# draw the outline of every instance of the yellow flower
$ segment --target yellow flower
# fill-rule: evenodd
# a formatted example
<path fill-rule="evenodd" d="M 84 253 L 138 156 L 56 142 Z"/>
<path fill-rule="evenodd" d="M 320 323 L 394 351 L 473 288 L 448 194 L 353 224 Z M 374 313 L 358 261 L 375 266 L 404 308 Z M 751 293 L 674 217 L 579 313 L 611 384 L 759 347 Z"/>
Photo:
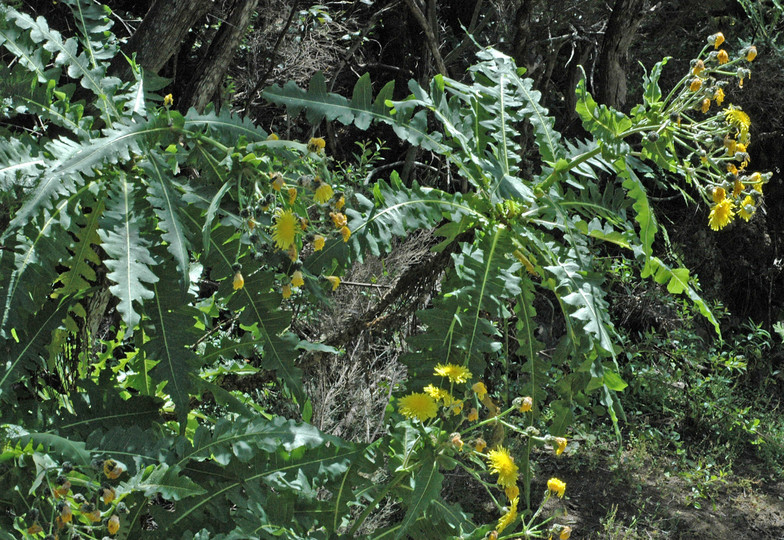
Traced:
<path fill-rule="evenodd" d="M 276 191 L 281 191 L 282 188 L 285 182 L 283 176 L 278 172 L 272 174 L 270 178 L 272 187 Z"/>
<path fill-rule="evenodd" d="M 497 524 L 496 530 L 500 533 L 507 527 L 513 523 L 518 517 L 517 509 L 519 498 L 515 498 L 511 501 L 511 505 L 508 510 L 499 520 Z"/>
<path fill-rule="evenodd" d="M 690 91 L 695 92 L 699 90 L 702 86 L 702 80 L 699 78 L 693 78 L 691 82 L 689 87 Z"/>
<path fill-rule="evenodd" d="M 731 105 L 726 109 L 724 111 L 725 121 L 728 125 L 737 129 L 740 135 L 738 140 L 743 143 L 747 142 L 748 131 L 751 125 L 751 121 L 748 115 L 740 109 L 734 107 Z"/>
<path fill-rule="evenodd" d="M 274 133 L 270 133 L 267 138 L 266 140 L 269 141 L 275 141 L 279 140 L 279 136 Z"/>
<path fill-rule="evenodd" d="M 298 253 L 297 248 L 295 244 L 293 244 L 288 248 L 287 252 L 291 261 L 292 262 L 296 262 L 298 258 Z"/>
<path fill-rule="evenodd" d="M 740 210 L 738 213 L 739 216 L 747 222 L 751 219 L 755 211 L 754 200 L 750 195 L 747 195 L 742 202 L 740 206 Z"/>
<path fill-rule="evenodd" d="M 330 212 L 329 216 L 330 216 L 336 229 L 340 229 L 347 225 L 347 219 L 345 215 L 341 213 Z"/>
<path fill-rule="evenodd" d="M 727 51 L 723 49 L 718 52 L 717 59 L 720 65 L 726 64 L 729 60 L 729 57 Z"/>
<path fill-rule="evenodd" d="M 297 192 L 296 188 L 292 187 L 291 187 L 289 188 L 288 189 L 288 194 L 289 200 L 288 198 L 289 205 L 295 204 L 294 203 L 297 197 Z"/>
<path fill-rule="evenodd" d="M 244 286 L 244 278 L 240 272 L 236 272 L 233 279 L 233 287 L 234 291 L 242 289 Z"/>
<path fill-rule="evenodd" d="M 107 484 L 103 484 L 99 490 L 99 497 L 103 500 L 104 504 L 108 504 L 114 500 L 116 496 L 116 492 L 115 492 L 114 488 Z"/>
<path fill-rule="evenodd" d="M 476 439 L 474 443 L 474 447 L 476 452 L 481 452 L 487 447 L 487 443 L 486 442 L 483 438 L 480 437 Z"/>
<path fill-rule="evenodd" d="M 33 535 L 38 534 L 38 533 L 43 531 L 43 529 L 38 522 L 34 522 L 27 530 L 27 533 Z"/>
<path fill-rule="evenodd" d="M 449 406 L 450 410 L 454 416 L 459 415 L 462 411 L 464 404 L 463 400 L 454 400 Z"/>
<path fill-rule="evenodd" d="M 307 144 L 307 151 L 314 153 L 318 153 L 324 150 L 326 144 L 324 139 L 319 137 L 320 138 L 311 138 Z"/>
<path fill-rule="evenodd" d="M 106 459 L 103 464 L 103 471 L 106 477 L 110 479 L 116 479 L 121 475 L 124 470 L 122 466 L 112 459 Z"/>
<path fill-rule="evenodd" d="M 709 225 L 712 230 L 716 231 L 720 230 L 730 223 L 734 216 L 733 204 L 729 199 L 724 199 L 723 201 L 714 205 L 709 215 Z"/>
<path fill-rule="evenodd" d="M 293 273 L 291 281 L 291 286 L 295 288 L 299 288 L 300 287 L 304 284 L 304 280 L 303 275 L 301 271 L 298 270 Z"/>
<path fill-rule="evenodd" d="M 712 196 L 713 200 L 716 204 L 720 202 L 726 198 L 726 192 L 724 188 L 720 187 L 716 187 L 713 189 Z"/>
<path fill-rule="evenodd" d="M 714 99 L 719 106 L 722 104 L 725 97 L 725 93 L 721 87 L 718 87 L 714 93 L 713 99 Z"/>
<path fill-rule="evenodd" d="M 474 422 L 478 420 L 479 416 L 478 411 L 476 408 L 472 408 L 467 416 L 467 420 L 471 422 Z"/>
<path fill-rule="evenodd" d="M 472 386 L 472 390 L 476 393 L 477 397 L 480 401 L 484 398 L 487 393 L 487 390 L 485 385 L 483 382 L 479 381 Z"/>
<path fill-rule="evenodd" d="M 528 396 L 527 396 L 523 398 L 522 403 L 519 409 L 521 411 L 520 412 L 524 413 L 532 410 L 533 401 L 532 397 Z"/>
<path fill-rule="evenodd" d="M 519 496 L 519 487 L 515 484 L 516 485 L 506 487 L 504 491 L 508 499 L 508 500 L 512 501 L 513 500 Z"/>
<path fill-rule="evenodd" d="M 398 408 L 399 412 L 404 416 L 410 419 L 417 419 L 424 422 L 428 419 L 437 417 L 438 406 L 434 399 L 425 393 L 412 393 L 399 399 Z"/>
<path fill-rule="evenodd" d="M 306 218 L 302 217 L 300 217 L 300 227 L 302 231 L 306 230 L 308 225 L 308 221 Z"/>
<path fill-rule="evenodd" d="M 114 514 L 109 519 L 107 523 L 107 528 L 110 535 L 114 535 L 119 531 L 120 525 L 120 521 L 118 515 Z"/>
<path fill-rule="evenodd" d="M 163 103 L 164 105 L 167 109 L 173 105 L 173 95 L 170 93 L 164 97 L 164 101 Z"/>
<path fill-rule="evenodd" d="M 710 104 L 711 102 L 709 98 L 705 98 L 702 102 L 702 104 L 701 109 L 702 113 L 707 113 L 710 108 Z"/>
<path fill-rule="evenodd" d="M 752 45 L 748 48 L 746 56 L 747 61 L 751 62 L 755 59 L 757 55 L 757 51 L 756 47 Z"/>
<path fill-rule="evenodd" d="M 351 235 L 351 231 L 350 230 L 347 226 L 343 226 L 340 231 L 343 239 L 344 243 L 348 241 Z"/>
<path fill-rule="evenodd" d="M 69 502 L 63 502 L 59 503 L 57 507 L 60 513 L 60 521 L 64 524 L 71 522 L 73 517 L 73 513 Z"/>
<path fill-rule="evenodd" d="M 562 437 L 555 437 L 554 440 L 557 446 L 556 451 L 556 455 L 560 455 L 563 453 L 567 446 L 567 439 L 566 439 Z"/>
<path fill-rule="evenodd" d="M 734 182 L 733 187 L 733 192 L 732 194 L 734 198 L 735 198 L 739 197 L 742 192 L 745 188 L 745 185 L 738 179 L 737 178 Z"/>
<path fill-rule="evenodd" d="M 339 211 L 345 206 L 345 198 L 346 197 L 342 196 L 334 203 L 334 208 Z"/>
<path fill-rule="evenodd" d="M 488 453 L 488 459 L 491 473 L 498 474 L 497 484 L 502 487 L 507 487 L 516 485 L 518 478 L 518 468 L 508 450 L 499 445 L 496 449 L 492 450 Z"/>
<path fill-rule="evenodd" d="M 282 287 L 282 295 L 284 299 L 286 299 L 290 298 L 292 294 L 291 285 L 289 284 L 284 284 Z"/>
<path fill-rule="evenodd" d="M 473 376 L 466 367 L 453 364 L 437 364 L 434 371 L 434 374 L 444 377 L 448 377 L 452 383 L 464 383 Z"/>
<path fill-rule="evenodd" d="M 440 388 L 431 384 L 424 387 L 423 390 L 425 393 L 437 401 L 442 401 L 444 406 L 448 406 L 452 404 L 453 399 L 451 395 L 448 390 Z"/>
<path fill-rule="evenodd" d="M 548 480 L 547 487 L 549 491 L 561 498 L 564 496 L 566 485 L 566 483 L 562 481 L 557 478 L 553 477 Z"/>
<path fill-rule="evenodd" d="M 273 228 L 272 238 L 275 242 L 276 246 L 282 250 L 290 248 L 294 243 L 297 226 L 297 220 L 291 210 L 285 210 L 277 213 L 275 224 Z"/>
<path fill-rule="evenodd" d="M 321 182 L 319 186 L 315 192 L 314 199 L 318 204 L 323 204 L 329 201 L 332 197 L 334 193 L 332 188 L 328 183 Z"/>
<path fill-rule="evenodd" d="M 568 540 L 570 537 L 572 530 L 570 526 L 563 526 L 560 532 L 559 536 L 559 540 Z"/>
<path fill-rule="evenodd" d="M 692 69 L 692 74 L 696 76 L 700 74 L 705 68 L 703 60 L 699 59 L 694 63 L 694 65 Z"/>
<path fill-rule="evenodd" d="M 718 48 L 725 40 L 723 33 L 719 32 L 718 33 L 711 35 L 708 39 L 709 43 L 714 45 L 714 49 Z"/>
<path fill-rule="evenodd" d="M 325 237 L 321 235 L 316 235 L 314 238 L 314 251 L 319 251 L 323 249 L 325 244 Z"/>
<path fill-rule="evenodd" d="M 330 283 L 332 287 L 333 292 L 337 289 L 341 282 L 340 278 L 336 276 L 325 276 L 325 277 Z"/>

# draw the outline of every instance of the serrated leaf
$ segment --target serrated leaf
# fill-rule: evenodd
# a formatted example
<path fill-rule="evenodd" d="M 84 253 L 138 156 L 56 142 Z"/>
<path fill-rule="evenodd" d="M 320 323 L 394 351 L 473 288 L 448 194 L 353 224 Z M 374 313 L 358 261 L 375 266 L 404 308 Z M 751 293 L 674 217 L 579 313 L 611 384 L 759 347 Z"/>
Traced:
<path fill-rule="evenodd" d="M 115 182 L 116 186 L 110 190 L 106 210 L 101 220 L 101 229 L 99 233 L 102 241 L 102 247 L 109 257 L 105 264 L 109 270 L 107 277 L 115 283 L 109 289 L 119 301 L 117 308 L 121 314 L 127 327 L 127 336 L 132 335 L 141 318 L 139 311 L 134 306 L 134 302 L 141 304 L 154 297 L 154 292 L 143 284 L 155 284 L 159 279 L 149 268 L 157 263 L 152 257 L 148 249 L 150 242 L 141 236 L 143 218 L 136 212 L 136 186 L 124 175 L 119 175 Z"/>
<path fill-rule="evenodd" d="M 413 491 L 407 501 L 407 505 L 406 513 L 397 530 L 395 536 L 396 539 L 403 538 L 409 528 L 413 524 L 432 502 L 439 497 L 444 477 L 439 470 L 438 463 L 431 454 L 421 457 L 421 467 L 412 480 L 413 486 Z"/>

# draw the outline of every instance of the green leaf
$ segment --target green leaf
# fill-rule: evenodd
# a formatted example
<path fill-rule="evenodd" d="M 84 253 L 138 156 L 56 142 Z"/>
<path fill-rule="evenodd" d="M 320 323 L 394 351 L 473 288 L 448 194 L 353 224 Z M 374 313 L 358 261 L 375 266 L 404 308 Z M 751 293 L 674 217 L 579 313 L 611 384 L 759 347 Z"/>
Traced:
<path fill-rule="evenodd" d="M 149 268 L 157 263 L 152 257 L 148 249 L 150 242 L 141 236 L 143 225 L 143 219 L 136 210 L 137 187 L 123 174 L 119 174 L 110 190 L 106 211 L 101 219 L 101 228 L 99 232 L 102 242 L 102 247 L 110 258 L 104 262 L 109 270 L 107 277 L 115 283 L 109 289 L 119 300 L 118 309 L 127 327 L 127 336 L 132 335 L 141 318 L 139 311 L 134 306 L 134 302 L 141 304 L 154 297 L 154 292 L 143 284 L 152 284 L 158 282 L 158 278 Z"/>
<path fill-rule="evenodd" d="M 583 77 L 578 83 L 575 91 L 577 96 L 576 110 L 582 121 L 584 128 L 596 138 L 602 148 L 602 154 L 607 158 L 616 158 L 628 154 L 630 149 L 629 145 L 625 143 L 622 136 L 624 132 L 632 127 L 632 121 L 623 113 L 605 105 L 598 105 L 585 88 L 585 78 Z"/>
<path fill-rule="evenodd" d="M 127 481 L 120 483 L 121 488 L 126 491 L 140 491 L 149 498 L 159 494 L 164 500 L 177 501 L 190 497 L 195 497 L 207 493 L 206 489 L 200 486 L 187 476 L 182 476 L 179 467 L 171 467 L 165 463 L 158 465 L 150 465 L 140 471 Z"/>
<path fill-rule="evenodd" d="M 406 513 L 395 535 L 396 539 L 403 538 L 408 530 L 433 501 L 439 498 L 444 476 L 440 473 L 438 464 L 433 455 L 429 454 L 421 457 L 421 467 L 412 480 L 413 491 L 407 501 L 407 508 Z"/>

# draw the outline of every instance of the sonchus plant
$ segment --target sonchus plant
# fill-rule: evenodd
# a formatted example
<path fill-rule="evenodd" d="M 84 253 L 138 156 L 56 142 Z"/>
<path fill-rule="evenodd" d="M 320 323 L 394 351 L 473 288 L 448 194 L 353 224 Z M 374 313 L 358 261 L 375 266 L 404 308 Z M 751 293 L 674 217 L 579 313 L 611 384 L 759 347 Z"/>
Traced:
<path fill-rule="evenodd" d="M 544 518 L 531 493 L 531 454 L 536 445 L 563 454 L 573 407 L 590 405 L 594 391 L 614 423 L 622 413 L 616 394 L 626 386 L 617 374 L 614 333 L 595 260 L 597 243 L 608 242 L 631 251 L 647 274 L 676 294 L 686 293 L 715 325 L 716 321 L 691 285 L 688 269 L 669 267 L 652 253 L 657 226 L 639 173 L 644 158 L 685 177 L 713 207 L 709 222 L 719 229 L 736 215 L 753 214 L 768 175 L 747 173 L 748 118 L 737 108 L 705 117 L 720 100 L 721 79 L 754 58 L 751 48 L 732 61 L 727 54 L 701 55 L 703 70 L 692 72 L 664 100 L 657 83 L 663 62 L 645 80 L 644 102 L 629 116 L 597 104 L 580 84 L 578 108 L 590 140 L 564 141 L 531 84 L 510 58 L 492 49 L 481 50 L 466 82 L 436 76 L 426 89 L 412 82 L 410 97 L 394 101 L 391 83 L 373 97 L 369 77 L 360 77 L 351 100 L 327 92 L 323 75 L 316 75 L 306 91 L 293 84 L 265 91 L 266 99 L 306 113 L 311 124 L 334 119 L 366 130 L 373 122 L 387 122 L 401 139 L 441 157 L 464 188 L 455 192 L 402 184 L 396 174 L 357 194 L 334 172 L 322 138 L 287 142 L 227 113 L 174 111 L 177 96 L 156 96 L 163 83 L 132 64 L 134 80 L 124 82 L 108 73 L 109 60 L 120 51 L 106 9 L 88 0 L 69 0 L 80 36 L 66 38 L 45 23 L 0 4 L 2 114 L 5 126 L 0 134 L 0 191 L 9 214 L 0 252 L 0 393 L 3 445 L 0 460 L 0 538 L 85 536 L 195 538 L 326 537 L 357 532 L 383 499 L 403 501 L 404 519 L 370 535 L 381 537 L 569 536 L 570 529 Z M 320 302 L 339 286 L 342 269 L 368 255 L 390 251 L 394 237 L 434 227 L 452 258 L 431 306 L 417 314 L 427 331 L 408 339 L 409 386 L 389 414 L 388 434 L 369 445 L 353 444 L 270 412 L 240 391 L 222 388 L 221 377 L 269 371 L 277 376 L 271 386 L 307 415 L 308 405 L 297 364 L 300 351 L 331 349 L 302 341 L 291 330 L 291 305 Z M 499 507 L 499 520 L 477 525 L 463 507 L 440 500 L 444 470 L 457 467 L 476 478 Z M 553 357 L 541 355 L 533 299 L 541 290 L 553 295 L 563 312 L 565 331 Z M 539 153 L 531 175 L 522 174 L 521 128 L 529 124 Z M 550 478 L 545 497 L 564 497 L 566 485 Z"/>
<path fill-rule="evenodd" d="M 539 515 L 532 507 L 529 457 L 533 446 L 558 438 L 561 447 L 575 405 L 589 406 L 589 394 L 595 391 L 614 424 L 624 414 L 615 394 L 627 385 L 617 374 L 615 335 L 602 288 L 604 278 L 593 266 L 597 243 L 608 242 L 630 251 L 640 264 L 643 277 L 651 277 L 673 294 L 686 294 L 719 332 L 718 322 L 698 294 L 687 268 L 672 268 L 654 254 L 653 245 L 658 227 L 640 175 L 650 170 L 644 160 L 679 175 L 711 206 L 708 223 L 715 230 L 727 225 L 735 213 L 749 219 L 760 203 L 761 188 L 771 174 L 744 173 L 748 164 L 749 117 L 733 106 L 709 116 L 712 104 L 721 105 L 727 77 L 741 83 L 750 75 L 746 64 L 754 59 L 757 50 L 750 46 L 732 61 L 723 50 L 706 55 L 707 48 L 666 98 L 657 84 L 666 60 L 657 64 L 643 82 L 643 102 L 628 115 L 595 102 L 581 81 L 577 87 L 577 111 L 591 139 L 567 142 L 557 131 L 531 82 L 509 57 L 493 49 L 482 49 L 466 83 L 437 75 L 426 89 L 410 81 L 411 96 L 395 101 L 390 83 L 373 96 L 369 76 L 360 77 L 350 99 L 327 93 L 323 76 L 316 74 L 306 91 L 291 83 L 266 90 L 265 97 L 295 114 L 304 109 L 310 122 L 337 121 L 365 129 L 374 121 L 389 124 L 401 139 L 441 157 L 458 183 L 469 187 L 449 192 L 414 184 L 406 187 L 393 173 L 390 185 L 380 181 L 372 190 L 372 200 L 359 195 L 359 205 L 348 212 L 352 254 L 390 250 L 392 238 L 422 227 L 434 228 L 443 240 L 434 250 L 451 250 L 452 259 L 430 308 L 417 313 L 426 331 L 408 339 L 409 382 L 414 391 L 398 399 L 399 412 L 413 421 L 436 422 L 438 366 L 446 364 L 478 374 L 499 366 L 503 379 L 492 383 L 503 410 L 517 391 L 533 403 L 531 416 L 516 428 L 508 447 L 521 454 L 524 516 Z M 397 494 L 408 506 L 404 530 L 412 513 L 425 515 L 431 524 L 444 522 L 443 503 L 437 501 L 442 478 L 436 471 L 450 462 L 438 456 L 450 429 L 440 428 L 440 437 L 426 431 L 417 438 L 419 464 L 406 463 L 414 496 Z M 541 289 L 551 292 L 563 311 L 565 331 L 551 359 L 539 354 L 542 344 L 536 339 L 534 297 Z M 530 125 L 538 152 L 537 174 L 522 175 L 523 149 L 520 145 L 522 126 Z M 543 437 L 536 426 L 547 397 L 552 418 Z M 498 418 L 492 443 L 500 444 L 511 425 Z M 336 251 L 327 250 L 315 263 L 342 261 L 342 245 Z M 524 532 L 534 536 L 553 533 L 520 519 Z M 565 367 L 556 381 L 550 377 L 552 366 Z M 517 502 L 508 496 L 511 507 L 504 516 L 517 512 Z M 719 35 L 710 37 L 709 47 L 721 45 Z M 497 527 L 505 529 L 516 519 L 504 519 Z M 557 534 L 569 535 L 566 527 L 557 526 Z M 453 535 L 464 526 L 456 520 Z"/>

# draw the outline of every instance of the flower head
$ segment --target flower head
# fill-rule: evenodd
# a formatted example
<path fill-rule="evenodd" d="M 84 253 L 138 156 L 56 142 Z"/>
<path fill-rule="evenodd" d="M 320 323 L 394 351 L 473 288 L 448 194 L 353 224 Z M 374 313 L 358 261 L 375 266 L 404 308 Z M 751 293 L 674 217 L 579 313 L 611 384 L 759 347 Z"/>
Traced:
<path fill-rule="evenodd" d="M 564 496 L 566 485 L 566 483 L 562 481 L 557 478 L 553 477 L 548 480 L 547 485 L 548 490 L 560 498 Z"/>
<path fill-rule="evenodd" d="M 121 475 L 124 470 L 123 466 L 118 463 L 112 459 L 108 459 L 103 462 L 103 471 L 106 477 L 110 479 L 116 479 Z"/>
<path fill-rule="evenodd" d="M 496 449 L 492 450 L 488 453 L 488 458 L 490 471 L 498 475 L 497 484 L 502 487 L 507 487 L 516 485 L 518 478 L 518 468 L 508 450 L 499 445 Z"/>
<path fill-rule="evenodd" d="M 478 411 L 476 408 L 472 408 L 467 416 L 467 420 L 471 422 L 474 422 L 478 420 L 479 416 Z"/>
<path fill-rule="evenodd" d="M 726 50 L 722 49 L 718 52 L 717 59 L 720 65 L 726 64 L 729 60 L 729 56 Z"/>
<path fill-rule="evenodd" d="M 711 101 L 709 98 L 705 98 L 702 102 L 701 108 L 701 112 L 703 113 L 707 113 L 710 108 L 710 105 Z"/>
<path fill-rule="evenodd" d="M 733 204 L 729 199 L 725 199 L 714 205 L 709 215 L 709 225 L 712 230 L 717 231 L 722 229 L 731 222 L 734 216 Z"/>
<path fill-rule="evenodd" d="M 689 87 L 690 91 L 695 92 L 699 90 L 702 86 L 702 81 L 700 78 L 696 77 L 692 79 L 692 80 Z"/>
<path fill-rule="evenodd" d="M 728 125 L 737 129 L 740 134 L 739 141 L 743 143 L 747 142 L 748 131 L 751 125 L 751 121 L 748 115 L 740 109 L 731 105 L 726 109 L 724 111 L 725 121 Z"/>
<path fill-rule="evenodd" d="M 483 450 L 487 447 L 487 443 L 486 442 L 483 438 L 479 437 L 474 442 L 474 448 L 476 452 L 483 452 Z"/>
<path fill-rule="evenodd" d="M 453 401 L 452 397 L 448 390 L 434 386 L 431 384 L 424 387 L 423 390 L 426 394 L 433 398 L 434 400 L 442 402 L 444 406 L 449 406 Z"/>
<path fill-rule="evenodd" d="M 519 408 L 520 412 L 524 413 L 532 410 L 533 402 L 533 398 L 529 396 L 527 396 L 522 399 L 522 402 Z"/>
<path fill-rule="evenodd" d="M 297 192 L 296 188 L 292 187 L 288 187 L 288 199 L 289 205 L 295 204 L 294 203 L 297 197 Z"/>
<path fill-rule="evenodd" d="M 417 419 L 424 422 L 428 419 L 436 417 L 438 410 L 438 406 L 435 400 L 425 393 L 412 393 L 399 399 L 398 408 L 399 412 L 404 416 L 410 419 Z"/>
<path fill-rule="evenodd" d="M 560 531 L 559 536 L 559 540 L 567 540 L 570 538 L 572 530 L 570 526 L 563 526 Z"/>
<path fill-rule="evenodd" d="M 164 105 L 167 109 L 173 105 L 173 95 L 170 93 L 164 97 L 164 101 L 163 103 Z"/>
<path fill-rule="evenodd" d="M 716 204 L 720 202 L 726 198 L 726 192 L 724 188 L 722 187 L 716 187 L 713 189 L 712 196 L 713 200 Z"/>
<path fill-rule="evenodd" d="M 285 300 L 286 299 L 290 298 L 292 294 L 291 286 L 292 285 L 287 283 L 282 286 L 282 296 Z"/>
<path fill-rule="evenodd" d="M 336 210 L 340 211 L 345 205 L 345 196 L 341 195 L 338 199 L 333 205 Z"/>
<path fill-rule="evenodd" d="M 323 249 L 325 244 L 325 237 L 321 235 L 316 235 L 314 238 L 314 251 L 319 251 Z"/>
<path fill-rule="evenodd" d="M 295 288 L 298 288 L 304 285 L 304 280 L 302 272 L 298 270 L 293 273 L 291 281 L 291 286 Z"/>
<path fill-rule="evenodd" d="M 340 229 L 347 225 L 347 219 L 345 215 L 341 213 L 330 212 L 330 216 L 336 229 Z"/>
<path fill-rule="evenodd" d="M 291 210 L 286 210 L 278 212 L 273 230 L 272 238 L 275 242 L 277 247 L 283 250 L 287 249 L 293 245 L 298 226 L 296 218 Z"/>
<path fill-rule="evenodd" d="M 266 139 L 268 141 L 275 141 L 279 140 L 279 136 L 278 135 L 274 133 L 270 133 Z"/>
<path fill-rule="evenodd" d="M 740 210 L 738 213 L 739 216 L 747 222 L 750 220 L 756 210 L 753 197 L 749 195 L 747 195 L 742 202 Z"/>
<path fill-rule="evenodd" d="M 515 484 L 516 485 L 506 487 L 504 491 L 509 501 L 510 500 L 511 501 L 519 496 L 519 491 L 520 493 L 519 487 Z"/>
<path fill-rule="evenodd" d="M 458 451 L 462 451 L 462 449 L 464 445 L 464 443 L 461 438 L 461 434 L 459 432 L 455 432 L 450 435 L 450 441 L 452 445 L 458 449 Z"/>
<path fill-rule="evenodd" d="M 722 32 L 718 32 L 708 37 L 708 43 L 713 45 L 716 50 L 725 40 Z"/>
<path fill-rule="evenodd" d="M 330 275 L 331 276 L 325 276 L 325 277 L 330 283 L 332 287 L 332 291 L 334 292 L 338 287 L 339 286 L 341 281 L 339 277 Z"/>
<path fill-rule="evenodd" d="M 477 397 L 480 401 L 484 398 L 487 393 L 486 385 L 481 381 L 479 381 L 472 386 L 472 390 L 476 393 Z"/>
<path fill-rule="evenodd" d="M 562 437 L 555 437 L 554 440 L 557 446 L 556 451 L 556 455 L 560 455 L 563 453 L 567 446 L 567 439 L 566 439 Z"/>
<path fill-rule="evenodd" d="M 511 501 L 511 505 L 507 511 L 499 520 L 497 524 L 496 530 L 500 533 L 517 519 L 518 516 L 517 509 L 519 498 L 515 498 Z"/>
<path fill-rule="evenodd" d="M 746 56 L 746 60 L 750 62 L 754 60 L 755 59 L 757 55 L 757 51 L 756 47 L 753 45 L 747 49 Z"/>
<path fill-rule="evenodd" d="M 473 376 L 466 367 L 453 364 L 437 364 L 434 370 L 434 374 L 444 377 L 448 377 L 451 383 L 464 383 Z"/>
<path fill-rule="evenodd" d="M 699 59 L 695 60 L 697 61 L 692 61 L 692 74 L 696 76 L 700 74 L 703 70 L 704 72 L 705 66 L 703 60 Z"/>
<path fill-rule="evenodd" d="M 114 535 L 118 532 L 120 527 L 120 522 L 119 517 L 116 513 L 109 518 L 107 524 L 107 528 L 110 535 Z"/>
<path fill-rule="evenodd" d="M 317 188 L 315 192 L 314 199 L 318 204 L 323 204 L 329 201 L 332 197 L 334 193 L 332 188 L 328 183 L 321 182 Z"/>
<path fill-rule="evenodd" d="M 311 138 L 307 144 L 307 151 L 314 153 L 319 153 L 325 149 L 326 143 L 323 138 L 317 137 L 319 138 Z"/>
<path fill-rule="evenodd" d="M 725 97 L 725 93 L 721 87 L 718 87 L 714 93 L 713 99 L 714 99 L 719 106 L 722 104 Z"/>
<path fill-rule="evenodd" d="M 343 226 L 340 231 L 343 239 L 344 243 L 348 241 L 351 235 L 351 231 L 347 226 Z"/>
<path fill-rule="evenodd" d="M 283 176 L 277 172 L 272 174 L 270 178 L 272 187 L 276 191 L 281 191 L 282 187 L 283 187 L 285 182 Z"/>

